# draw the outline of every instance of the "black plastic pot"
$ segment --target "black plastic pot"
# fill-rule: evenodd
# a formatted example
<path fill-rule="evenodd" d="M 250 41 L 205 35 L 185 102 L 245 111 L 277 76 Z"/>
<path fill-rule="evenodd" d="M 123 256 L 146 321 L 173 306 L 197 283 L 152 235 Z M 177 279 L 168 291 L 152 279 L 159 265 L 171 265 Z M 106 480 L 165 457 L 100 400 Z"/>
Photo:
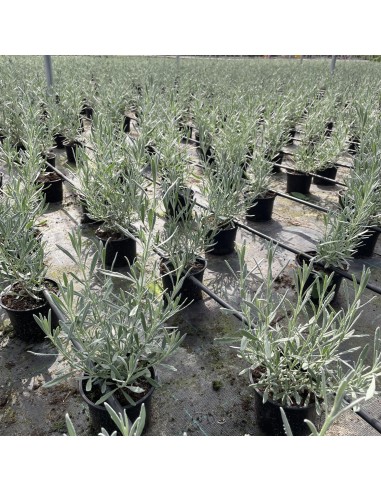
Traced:
<path fill-rule="evenodd" d="M 55 164 L 56 155 L 52 152 L 44 152 L 46 153 L 42 153 L 42 158 L 48 163 L 55 167 L 56 162 Z M 51 171 L 51 167 L 47 166 L 45 168 L 46 171 Z"/>
<path fill-rule="evenodd" d="M 380 233 L 377 231 L 369 229 L 368 231 L 369 235 L 368 237 L 363 237 L 362 240 L 362 244 L 357 248 L 357 252 L 352 256 L 355 258 L 364 258 L 372 256 L 373 253 Z"/>
<path fill-rule="evenodd" d="M 0 306 L 7 314 L 10 320 L 12 326 L 17 337 L 25 341 L 32 342 L 42 341 L 45 337 L 45 334 L 34 319 L 34 315 L 38 316 L 41 315 L 47 318 L 50 307 L 48 303 L 46 302 L 41 306 L 32 309 L 20 310 L 11 309 L 3 304 L 2 299 L 12 287 L 8 286 L 0 295 Z M 53 311 L 51 313 L 51 326 L 54 328 L 59 325 L 58 319 Z M 57 286 L 57 284 L 53 279 L 46 278 L 46 280 Z"/>
<path fill-rule="evenodd" d="M 325 131 L 324 136 L 326 137 L 330 137 L 332 133 L 333 127 L 334 126 L 333 122 L 327 122 L 325 126 Z"/>
<path fill-rule="evenodd" d="M 125 115 L 123 121 L 123 130 L 125 133 L 129 133 L 131 129 L 131 118 L 129 116 Z"/>
<path fill-rule="evenodd" d="M 93 219 L 88 215 L 88 211 L 86 199 L 82 196 L 79 196 L 79 198 L 81 209 L 82 216 L 81 217 L 81 223 L 84 224 L 101 224 L 104 222 L 101 220 L 97 220 Z"/>
<path fill-rule="evenodd" d="M 310 404 L 305 407 L 294 407 L 284 406 L 269 399 L 263 404 L 263 394 L 254 387 L 254 408 L 256 420 L 262 432 L 268 436 L 286 436 L 280 410 L 281 406 L 285 412 L 287 418 L 294 436 L 307 436 L 311 433 L 304 419 L 308 419 L 316 425 L 318 420 L 318 416 L 315 408 L 315 404 Z M 249 373 L 251 382 L 253 382 L 251 373 Z"/>
<path fill-rule="evenodd" d="M 172 217 L 176 217 L 182 220 L 186 220 L 190 219 L 192 215 L 194 192 L 191 188 L 187 187 L 181 187 L 178 192 L 174 192 L 172 197 L 167 196 L 164 204 L 167 216 Z"/>
<path fill-rule="evenodd" d="M 64 146 L 63 142 L 65 141 L 66 137 L 63 135 L 59 133 L 57 135 L 56 133 L 53 137 L 57 148 L 62 149 L 64 148 Z"/>
<path fill-rule="evenodd" d="M 78 142 L 70 142 L 66 140 L 65 139 L 64 144 L 68 162 L 74 164 L 76 164 L 76 153 L 77 147 L 81 146 L 82 145 Z"/>
<path fill-rule="evenodd" d="M 208 253 L 216 255 L 225 255 L 229 254 L 233 252 L 235 248 L 235 242 L 238 226 L 235 225 L 230 227 L 221 229 L 215 233 L 212 240 L 214 244 Z M 211 235 L 208 236 L 211 237 Z"/>
<path fill-rule="evenodd" d="M 83 116 L 90 120 L 93 116 L 93 108 L 89 106 L 85 103 L 85 105 L 84 103 L 80 112 L 80 116 Z"/>
<path fill-rule="evenodd" d="M 287 181 L 287 185 L 286 192 L 291 193 L 295 192 L 303 194 L 309 194 L 309 192 L 312 180 L 312 176 L 305 173 L 296 172 L 290 172 L 286 171 Z"/>
<path fill-rule="evenodd" d="M 360 144 L 360 139 L 358 136 L 354 135 L 349 139 L 351 140 L 349 146 L 348 150 L 349 154 L 354 155 L 358 152 Z"/>
<path fill-rule="evenodd" d="M 296 134 L 296 130 L 295 128 L 291 128 L 289 132 L 289 139 L 286 144 L 288 145 L 292 145 Z"/>
<path fill-rule="evenodd" d="M 210 165 L 214 164 L 215 160 L 214 154 L 213 150 L 211 146 L 210 146 L 206 149 L 205 153 L 201 147 L 197 147 L 197 151 L 202 161 L 206 164 L 210 164 Z"/>
<path fill-rule="evenodd" d="M 107 266 L 111 266 L 115 258 L 114 267 L 120 267 L 127 266 L 129 262 L 131 265 L 136 258 L 137 253 L 136 248 L 136 240 L 129 237 L 124 237 L 120 239 L 112 240 L 112 239 L 108 241 L 98 236 L 96 231 L 97 237 L 101 240 L 104 246 L 106 245 L 106 254 L 105 261 Z"/>
<path fill-rule="evenodd" d="M 304 286 L 302 294 L 309 288 L 316 278 L 321 278 L 323 282 L 323 276 L 328 276 L 333 272 L 329 268 L 327 269 L 321 268 L 317 266 L 315 267 L 317 268 L 312 270 Z M 339 273 L 334 273 L 331 282 L 331 286 L 327 289 L 327 294 L 332 292 L 334 289 L 334 295 L 331 301 L 332 303 L 336 300 L 343 277 Z M 311 298 L 312 301 L 318 301 L 318 294 L 316 286 L 312 289 Z M 307 262 L 307 259 L 304 260 L 301 255 L 297 254 L 296 257 L 296 261 L 298 265 L 303 266 L 303 262 Z M 306 253 L 313 257 L 316 255 L 316 251 L 307 251 Z"/>
<path fill-rule="evenodd" d="M 200 300 L 202 299 L 202 290 L 197 286 L 195 286 L 189 277 L 193 277 L 202 282 L 204 273 L 208 262 L 203 258 L 197 256 L 197 262 L 201 267 L 197 269 L 189 272 L 184 272 L 185 278 L 179 292 L 180 300 L 182 302 L 186 301 L 188 302 Z M 162 278 L 163 288 L 170 294 L 172 293 L 177 280 L 176 272 L 170 273 L 175 269 L 169 259 L 162 259 L 160 263 L 160 271 Z"/>
<path fill-rule="evenodd" d="M 182 139 L 186 141 L 192 138 L 192 127 L 188 125 L 179 124 L 179 130 L 182 134 Z"/>
<path fill-rule="evenodd" d="M 318 177 L 314 176 L 313 179 L 313 183 L 317 185 L 324 186 L 330 186 L 335 185 L 335 183 L 331 183 L 323 178 L 335 179 L 336 177 L 337 171 L 337 167 L 336 166 L 332 166 L 323 170 L 319 170 L 314 173 L 317 174 L 323 177 Z"/>
<path fill-rule="evenodd" d="M 281 171 L 280 167 L 275 164 L 281 164 L 283 159 L 284 154 L 283 151 L 279 151 L 271 161 L 273 164 L 272 173 L 280 173 Z"/>
<path fill-rule="evenodd" d="M 63 198 L 63 180 L 60 176 L 56 175 L 58 177 L 52 181 L 44 182 L 43 184 L 42 191 L 45 195 L 45 203 L 53 203 L 62 202 Z M 51 172 L 46 174 L 52 174 Z"/>
<path fill-rule="evenodd" d="M 91 425 L 95 432 L 100 433 L 102 428 L 106 429 L 110 435 L 114 431 L 120 433 L 115 424 L 109 415 L 104 405 L 96 405 L 90 400 L 85 391 L 85 380 L 79 380 L 79 390 L 82 398 L 88 406 L 89 410 Z M 133 405 L 127 405 L 122 407 L 125 411 L 132 424 L 138 418 L 140 413 L 142 404 L 144 404 L 146 412 L 146 418 L 143 433 L 146 431 L 150 423 L 150 413 L 152 396 L 155 388 L 151 387 L 147 393 Z M 152 379 L 158 381 L 157 375 L 154 369 L 150 368 Z"/>
<path fill-rule="evenodd" d="M 271 220 L 276 193 L 272 192 L 267 192 L 266 197 L 257 198 L 254 200 L 254 204 L 247 210 L 246 215 L 246 219 L 250 221 L 257 222 L 262 222 Z"/>

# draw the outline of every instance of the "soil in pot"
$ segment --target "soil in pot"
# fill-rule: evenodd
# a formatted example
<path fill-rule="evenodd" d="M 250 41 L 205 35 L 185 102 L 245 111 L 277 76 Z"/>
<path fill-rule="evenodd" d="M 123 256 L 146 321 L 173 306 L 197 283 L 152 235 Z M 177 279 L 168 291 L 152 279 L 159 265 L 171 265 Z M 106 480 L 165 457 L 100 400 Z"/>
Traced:
<path fill-rule="evenodd" d="M 262 222 L 271 220 L 276 193 L 268 191 L 265 196 L 256 198 L 253 202 L 253 205 L 247 210 L 246 215 L 246 219 L 250 221 L 257 222 Z"/>
<path fill-rule="evenodd" d="M 105 261 L 107 266 L 111 266 L 114 261 L 114 267 L 123 267 L 133 263 L 136 258 L 137 253 L 136 248 L 136 243 L 135 239 L 123 235 L 119 232 L 112 231 L 106 231 L 101 228 L 98 228 L 95 234 L 102 242 L 104 247 L 106 245 L 106 254 Z"/>
<path fill-rule="evenodd" d="M 4 290 L 0 296 L 0 306 L 5 310 L 8 315 L 17 337 L 26 341 L 40 341 L 45 338 L 45 334 L 34 319 L 34 315 L 48 317 L 50 307 L 42 294 L 37 300 L 29 296 L 20 295 L 16 296 L 9 294 L 11 288 L 13 292 L 21 294 L 23 289 L 19 283 L 15 283 Z M 57 294 L 59 289 L 57 283 L 50 279 L 45 279 L 44 285 L 48 290 Z M 59 323 L 54 311 L 51 312 L 52 327 L 57 327 Z"/>
<path fill-rule="evenodd" d="M 379 236 L 380 232 L 376 231 L 377 230 L 368 229 L 367 232 L 369 234 L 368 237 L 363 237 L 360 246 L 358 246 L 356 253 L 352 256 L 355 258 L 364 258 L 372 256 Z"/>
<path fill-rule="evenodd" d="M 285 436 L 286 434 L 283 425 L 280 409 L 282 407 L 286 415 L 294 436 L 305 436 L 310 435 L 310 431 L 303 419 L 308 419 L 317 426 L 319 418 L 316 412 L 315 402 L 310 403 L 306 406 L 299 406 L 295 404 L 294 406 L 284 406 L 277 402 L 269 399 L 263 404 L 263 394 L 258 389 L 254 388 L 254 409 L 256 417 L 256 421 L 264 434 L 268 436 Z M 249 373 L 250 382 L 253 383 L 260 377 L 261 371 L 257 369 Z"/>
<path fill-rule="evenodd" d="M 323 275 L 328 276 L 333 272 L 328 268 L 326 269 L 318 265 L 314 265 L 313 269 L 310 274 L 304 286 L 303 293 L 308 289 L 316 278 L 321 278 L 323 282 Z M 331 301 L 332 304 L 336 300 L 337 296 L 343 277 L 338 273 L 334 273 L 333 277 L 331 281 L 331 286 L 327 289 L 327 294 L 334 290 L 334 295 Z M 311 299 L 314 303 L 318 301 L 318 293 L 316 285 L 315 285 L 312 291 L 311 295 Z M 296 257 L 296 261 L 298 265 L 303 266 L 303 262 L 307 262 L 309 260 L 303 258 L 299 253 Z M 312 257 L 316 256 L 316 251 L 307 251 L 306 253 Z"/>
<path fill-rule="evenodd" d="M 180 300 L 182 302 L 188 302 L 202 300 L 202 290 L 192 282 L 190 277 L 194 277 L 200 282 L 202 282 L 204 273 L 208 262 L 203 258 L 197 257 L 195 263 L 182 271 L 185 278 L 179 292 Z M 162 259 L 160 263 L 160 273 L 162 277 L 163 287 L 170 295 L 173 291 L 176 282 L 177 278 L 176 272 L 170 273 L 175 269 L 169 259 Z"/>
<path fill-rule="evenodd" d="M 304 194 L 309 194 L 312 180 L 312 176 L 308 174 L 300 172 L 294 171 L 286 171 L 287 180 L 287 184 L 286 193 L 292 193 L 294 192 Z"/>
<path fill-rule="evenodd" d="M 216 255 L 225 255 L 229 254 L 233 252 L 235 248 L 235 243 L 238 226 L 230 224 L 221 226 L 221 229 L 214 233 L 213 242 L 214 244 L 208 252 L 208 253 Z M 211 238 L 212 234 L 208 234 L 208 238 Z"/>
<path fill-rule="evenodd" d="M 67 140 L 65 140 L 64 143 L 66 153 L 68 162 L 74 164 L 76 164 L 76 151 L 79 146 L 81 146 L 82 145 L 78 142 L 70 142 Z"/>
<path fill-rule="evenodd" d="M 37 182 L 43 183 L 42 191 L 45 195 L 45 199 L 46 203 L 51 203 L 62 202 L 63 198 L 63 179 L 59 175 L 54 172 L 49 172 L 41 174 L 37 179 Z"/>
<path fill-rule="evenodd" d="M 102 395 L 99 387 L 93 386 L 91 392 L 85 392 L 86 381 L 82 379 L 79 383 L 79 390 L 82 398 L 88 405 L 89 409 L 91 425 L 95 432 L 99 433 L 102 427 L 106 429 L 110 434 L 114 431 L 119 432 L 115 424 L 109 415 L 103 404 L 101 405 L 95 405 L 95 403 Z M 150 412 L 152 396 L 154 391 L 154 387 L 149 385 L 146 381 L 138 381 L 138 383 L 146 392 L 137 394 L 125 389 L 129 396 L 135 401 L 135 405 L 132 405 L 126 401 L 121 391 L 114 392 L 115 397 L 126 411 L 128 417 L 132 424 L 139 416 L 142 404 L 144 403 L 146 412 L 146 418 L 143 433 L 147 430 L 149 423 Z M 153 380 L 158 380 L 156 373 L 153 368 L 150 368 L 151 376 Z"/>
<path fill-rule="evenodd" d="M 337 172 L 337 168 L 336 166 L 332 166 L 322 170 L 318 170 L 314 173 L 322 177 L 318 177 L 314 176 L 313 179 L 313 183 L 317 185 L 324 186 L 334 186 L 335 184 L 323 178 L 328 178 L 334 180 L 336 177 Z"/>
<path fill-rule="evenodd" d="M 164 204 L 167 216 L 172 217 L 176 217 L 181 220 L 189 220 L 192 216 L 194 192 L 191 188 L 185 187 L 181 187 L 178 192 L 174 192 L 172 196 L 165 199 Z"/>

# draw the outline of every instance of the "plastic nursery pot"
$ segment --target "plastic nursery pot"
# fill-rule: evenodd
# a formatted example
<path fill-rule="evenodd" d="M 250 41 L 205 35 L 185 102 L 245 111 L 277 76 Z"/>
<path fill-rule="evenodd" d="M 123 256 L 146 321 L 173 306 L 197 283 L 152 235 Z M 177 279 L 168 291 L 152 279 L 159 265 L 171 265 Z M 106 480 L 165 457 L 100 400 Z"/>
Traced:
<path fill-rule="evenodd" d="M 104 222 L 101 220 L 96 220 L 90 217 L 85 197 L 83 195 L 79 195 L 79 199 L 81 210 L 81 223 L 84 224 L 101 224 Z"/>
<path fill-rule="evenodd" d="M 104 405 L 96 405 L 90 400 L 91 396 L 85 391 L 86 381 L 82 379 L 79 382 L 79 390 L 82 398 L 88 406 L 89 410 L 91 425 L 95 432 L 99 433 L 103 427 L 110 434 L 114 431 L 120 433 L 115 424 L 109 415 Z M 146 418 L 143 433 L 146 431 L 149 425 L 151 404 L 152 396 L 155 388 L 152 386 L 143 397 L 136 401 L 135 405 L 123 405 L 122 408 L 126 410 L 126 413 L 132 424 L 138 417 L 140 413 L 142 404 L 145 404 Z M 159 381 L 157 375 L 154 369 L 150 367 L 151 376 L 155 381 Z"/>
<path fill-rule="evenodd" d="M 12 326 L 17 337 L 27 342 L 41 341 L 45 338 L 45 334 L 34 319 L 34 315 L 48 317 L 50 307 L 47 301 L 43 298 L 38 306 L 28 307 L 28 303 L 24 303 L 20 297 L 16 305 L 11 306 L 10 300 L 7 296 L 8 292 L 16 286 L 17 283 L 9 286 L 0 294 L 0 306 L 7 314 L 10 320 Z M 53 279 L 46 278 L 44 283 L 48 290 L 52 290 L 58 293 L 58 285 Z M 51 311 L 52 327 L 56 328 L 59 324 L 58 319 L 53 311 Z"/>
<path fill-rule="evenodd" d="M 336 184 L 324 179 L 325 178 L 333 179 L 333 181 L 336 177 L 337 172 L 337 168 L 336 166 L 332 166 L 322 170 L 318 170 L 314 173 L 317 174 L 322 177 L 318 177 L 314 176 L 313 179 L 313 183 L 317 185 L 324 186 L 331 186 Z"/>
<path fill-rule="evenodd" d="M 55 164 L 56 155 L 52 152 L 45 152 L 41 154 L 41 155 L 44 160 L 52 166 L 55 167 L 56 162 Z M 45 166 L 45 170 L 47 171 L 51 171 L 51 169 L 49 166 Z"/>
<path fill-rule="evenodd" d="M 295 128 L 291 128 L 289 132 L 289 139 L 286 144 L 288 145 L 292 145 L 296 134 L 296 130 Z"/>
<path fill-rule="evenodd" d="M 105 262 L 107 266 L 111 266 L 114 261 L 114 267 L 123 267 L 133 263 L 136 258 L 137 253 L 136 248 L 136 240 L 129 237 L 123 236 L 119 233 L 114 233 L 111 235 L 102 231 L 99 227 L 95 233 L 102 242 L 106 249 Z"/>
<path fill-rule="evenodd" d="M 246 212 L 246 219 L 250 221 L 257 222 L 262 222 L 271 220 L 276 193 L 268 191 L 265 196 L 254 199 L 253 204 Z"/>
<path fill-rule="evenodd" d="M 316 278 L 320 278 L 323 282 L 323 276 L 329 276 L 332 272 L 332 270 L 328 268 L 326 269 L 317 265 L 316 265 L 311 272 L 306 281 L 302 294 L 309 288 Z M 332 292 L 334 289 L 334 295 L 331 301 L 331 303 L 336 300 L 343 277 L 339 273 L 334 273 L 331 282 L 330 286 L 327 291 L 327 294 Z M 313 288 L 311 295 L 311 299 L 314 303 L 318 301 L 318 293 L 316 285 Z M 303 259 L 302 255 L 298 254 L 296 256 L 296 261 L 298 265 L 303 266 L 303 262 L 308 262 L 308 259 Z M 308 251 L 305 253 L 313 257 L 316 256 L 316 251 Z"/>
<path fill-rule="evenodd" d="M 213 240 L 214 245 L 212 247 L 208 252 L 208 253 L 216 255 L 224 255 L 229 254 L 233 252 L 235 248 L 235 243 L 238 226 L 234 225 L 235 226 L 229 225 L 223 228 L 219 229 L 214 235 Z M 211 233 L 207 236 L 211 237 Z"/>
<path fill-rule="evenodd" d="M 294 436 L 305 436 L 310 435 L 310 431 L 303 419 L 307 419 L 317 425 L 318 421 L 318 416 L 316 412 L 315 403 L 311 403 L 304 407 L 298 406 L 285 406 L 275 401 L 269 399 L 263 404 L 263 394 L 258 389 L 254 388 L 254 409 L 257 422 L 262 432 L 268 436 L 286 436 L 281 415 L 280 408 L 281 406 L 285 413 Z M 250 383 L 254 382 L 252 372 L 249 372 Z"/>
<path fill-rule="evenodd" d="M 43 184 L 42 191 L 45 195 L 45 203 L 51 203 L 62 202 L 63 198 L 63 179 L 54 172 L 48 172 L 42 174 L 37 178 L 37 182 L 42 182 Z"/>
<path fill-rule="evenodd" d="M 179 124 L 179 130 L 182 134 L 182 139 L 186 141 L 192 138 L 192 127 L 188 125 Z"/>
<path fill-rule="evenodd" d="M 80 112 L 80 116 L 82 116 L 90 120 L 91 118 L 92 120 L 93 112 L 93 108 L 89 106 L 85 103 L 82 107 L 81 111 Z"/>
<path fill-rule="evenodd" d="M 308 174 L 295 171 L 286 171 L 287 181 L 287 185 L 286 192 L 291 193 L 295 192 L 303 194 L 309 194 L 309 192 L 312 180 L 312 176 Z"/>
<path fill-rule="evenodd" d="M 63 143 L 65 140 L 66 139 L 65 136 L 59 133 L 58 133 L 53 136 L 54 140 L 55 143 L 57 148 L 62 149 L 64 148 L 64 143 Z"/>
<path fill-rule="evenodd" d="M 125 133 L 129 133 L 131 129 L 131 118 L 129 116 L 125 115 L 123 121 L 123 130 Z"/>
<path fill-rule="evenodd" d="M 340 208 L 344 208 L 344 199 L 346 192 L 346 190 L 341 189 L 338 193 L 338 201 Z M 346 205 L 349 206 L 353 209 L 354 209 L 354 205 L 350 203 Z"/>
<path fill-rule="evenodd" d="M 369 237 L 363 237 L 360 246 L 358 246 L 356 253 L 352 256 L 355 258 L 364 258 L 372 256 L 379 236 L 380 232 L 376 231 L 377 230 L 368 229 Z"/>
<path fill-rule="evenodd" d="M 64 143 L 67 159 L 69 163 L 76 164 L 76 153 L 77 147 L 81 146 L 82 145 L 78 142 L 71 142 L 65 139 Z"/>
<path fill-rule="evenodd" d="M 210 145 L 209 148 L 208 146 L 205 152 L 201 147 L 197 147 L 197 151 L 201 160 L 206 164 L 210 164 L 210 165 L 214 164 L 215 161 L 213 149 Z"/>
<path fill-rule="evenodd" d="M 25 145 L 23 143 L 19 142 L 17 142 L 14 146 L 18 152 L 23 151 L 27 150 L 26 149 Z"/>
<path fill-rule="evenodd" d="M 350 143 L 348 149 L 348 153 L 352 155 L 355 155 L 357 152 L 359 148 L 360 144 L 360 139 L 358 136 L 354 135 L 350 138 Z"/>
<path fill-rule="evenodd" d="M 184 270 L 183 274 L 185 278 L 179 291 L 180 301 L 182 302 L 186 301 L 188 302 L 202 300 L 202 289 L 194 285 L 190 277 L 193 277 L 202 282 L 204 273 L 207 266 L 207 261 L 201 257 L 197 257 L 195 263 L 189 271 Z M 177 274 L 173 271 L 174 269 L 173 265 L 169 259 L 163 259 L 160 262 L 160 271 L 162 278 L 163 287 L 170 295 L 173 291 L 175 283 L 176 285 Z"/>
<path fill-rule="evenodd" d="M 283 159 L 284 154 L 283 151 L 279 151 L 271 160 L 272 164 L 273 162 L 272 173 L 280 173 L 281 171 L 280 167 L 276 164 L 281 164 Z"/>
<path fill-rule="evenodd" d="M 179 192 L 174 192 L 172 196 L 167 197 L 164 204 L 167 216 L 172 217 L 177 217 L 180 219 L 185 220 L 190 219 L 192 215 L 194 192 L 191 188 L 187 187 L 180 187 Z"/>
<path fill-rule="evenodd" d="M 330 137 L 332 133 L 333 127 L 334 126 L 333 122 L 327 122 L 325 126 L 325 131 L 324 136 L 326 137 Z"/>

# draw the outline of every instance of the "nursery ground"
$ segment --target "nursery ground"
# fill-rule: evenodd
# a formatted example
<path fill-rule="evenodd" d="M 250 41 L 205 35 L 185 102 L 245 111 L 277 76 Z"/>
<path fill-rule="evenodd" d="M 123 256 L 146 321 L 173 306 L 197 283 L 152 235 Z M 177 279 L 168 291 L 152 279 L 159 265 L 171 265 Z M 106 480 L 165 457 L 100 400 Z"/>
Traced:
<path fill-rule="evenodd" d="M 247 377 L 238 375 L 244 367 L 232 349 L 214 339 L 234 333 L 240 325 L 232 315 L 222 311 L 217 303 L 204 294 L 203 300 L 192 305 L 176 316 L 174 321 L 182 333 L 187 333 L 184 343 L 168 362 L 177 368 L 177 373 L 159 371 L 161 387 L 155 391 L 152 403 L 151 422 L 148 435 L 259 435 L 252 403 L 252 391 L 248 386 Z M 80 398 L 75 379 L 49 389 L 43 388 L 43 382 L 52 379 L 63 364 L 52 345 L 47 341 L 37 344 L 28 344 L 16 338 L 4 312 L 0 311 L 0 435 L 62 435 L 65 431 L 65 413 L 69 413 L 79 435 L 91 434 L 87 407 Z M 64 200 L 62 204 L 50 205 L 39 226 L 47 243 L 48 275 L 55 279 L 61 279 L 63 272 L 73 271 L 72 263 L 57 248 L 57 243 L 70 249 L 68 231 L 81 226 L 84 236 L 90 240 L 94 238 L 95 226 L 80 225 L 79 204 L 71 187 L 66 183 L 64 187 Z M 321 232 L 321 213 L 278 196 L 275 202 L 273 220 L 268 223 L 247 223 L 252 227 L 301 250 L 310 250 Z M 208 266 L 204 279 L 206 285 L 233 305 L 238 303 L 237 285 L 225 262 L 226 259 L 234 271 L 238 269 L 237 254 L 233 253 L 224 257 L 207 256 Z M 279 273 L 284 268 L 277 282 L 279 293 L 288 289 L 290 298 L 295 295 L 293 288 L 294 255 L 279 247 L 277 251 L 274 273 Z M 351 412 L 339 420 L 330 430 L 332 435 L 378 435 L 373 429 L 355 414 Z M 240 229 L 237 236 L 237 244 L 247 243 L 247 261 L 250 267 L 266 256 L 266 242 Z M 358 333 L 372 336 L 379 323 L 381 297 L 376 295 L 355 327 Z M 381 286 L 381 245 L 379 242 L 371 259 L 352 261 L 351 272 L 360 273 L 364 264 L 372 269 L 371 282 Z M 310 200 L 323 206 L 336 207 L 338 186 L 320 187 L 312 184 Z M 363 406 L 374 418 L 381 419 L 380 397 Z M 63 151 L 57 151 L 58 168 L 71 176 Z M 274 176 L 273 188 L 285 191 L 285 173 Z M 336 306 L 343 305 L 344 299 L 340 292 Z M 365 291 L 364 300 L 374 296 L 370 291 Z M 195 157 L 194 148 L 189 146 L 189 155 Z M 341 180 L 344 170 L 340 169 L 337 179 Z M 39 356 L 34 353 L 43 353 L 48 355 Z M 197 189 L 196 179 L 192 185 Z"/>

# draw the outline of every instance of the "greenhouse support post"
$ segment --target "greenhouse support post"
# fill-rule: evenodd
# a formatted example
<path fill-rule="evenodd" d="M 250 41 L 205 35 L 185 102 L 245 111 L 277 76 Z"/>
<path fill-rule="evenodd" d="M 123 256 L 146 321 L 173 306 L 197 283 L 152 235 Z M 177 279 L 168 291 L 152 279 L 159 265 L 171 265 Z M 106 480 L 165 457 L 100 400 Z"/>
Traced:
<path fill-rule="evenodd" d="M 335 55 L 333 55 L 331 61 L 331 74 L 333 77 L 335 69 L 336 61 L 337 56 Z"/>
<path fill-rule="evenodd" d="M 51 93 L 53 85 L 53 84 L 52 63 L 50 55 L 44 55 L 45 70 L 46 76 L 47 81 L 48 93 Z"/>

